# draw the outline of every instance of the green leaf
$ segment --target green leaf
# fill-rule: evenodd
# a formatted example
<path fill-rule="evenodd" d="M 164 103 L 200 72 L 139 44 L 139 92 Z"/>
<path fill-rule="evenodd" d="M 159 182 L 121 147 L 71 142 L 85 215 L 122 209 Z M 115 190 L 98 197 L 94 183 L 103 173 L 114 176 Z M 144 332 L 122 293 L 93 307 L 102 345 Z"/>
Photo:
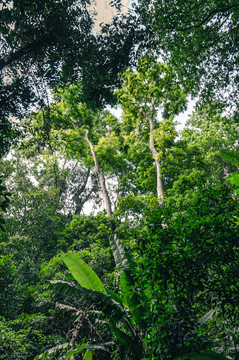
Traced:
<path fill-rule="evenodd" d="M 25 9 L 31 13 L 31 14 L 35 15 L 35 11 L 34 8 L 33 8 L 29 6 L 24 6 L 24 10 Z"/>
<path fill-rule="evenodd" d="M 93 352 L 91 350 L 87 350 L 84 357 L 85 360 L 92 360 L 93 358 Z"/>
<path fill-rule="evenodd" d="M 132 292 L 132 288 L 134 284 L 129 274 L 128 275 L 126 269 L 134 267 L 133 260 L 129 259 L 120 241 L 115 234 L 115 235 L 110 238 L 110 245 L 113 252 L 114 257 L 117 269 L 123 270 L 120 276 L 121 284 L 122 297 L 119 297 L 119 295 L 110 293 L 111 296 L 117 301 L 122 304 L 122 302 L 128 307 L 134 319 L 138 324 L 142 323 L 143 317 L 147 310 L 149 310 L 149 306 L 148 299 L 144 293 L 142 293 L 144 304 L 145 302 L 145 307 L 141 304 L 139 296 Z"/>
<path fill-rule="evenodd" d="M 234 151 L 224 150 L 225 149 L 221 150 L 221 154 L 224 159 L 228 161 L 229 161 L 236 166 L 238 166 L 239 168 L 239 155 L 238 151 Z"/>
<path fill-rule="evenodd" d="M 133 288 L 133 283 L 130 276 L 128 275 L 126 271 L 122 271 L 120 278 L 121 284 L 122 296 L 124 303 L 129 309 L 136 323 L 140 324 L 143 316 L 144 315 L 144 311 L 137 295 L 134 293 Z"/>
<path fill-rule="evenodd" d="M 9 30 L 9 28 L 4 27 L 0 27 L 0 30 L 3 35 L 4 35 L 8 34 Z"/>
<path fill-rule="evenodd" d="M 65 357 L 68 359 L 70 359 L 71 356 L 77 354 L 83 350 L 87 348 L 87 344 L 84 343 L 84 344 L 77 346 L 78 347 L 74 350 L 72 350 L 65 354 Z"/>
<path fill-rule="evenodd" d="M 112 292 L 112 291 L 107 289 L 106 292 L 107 290 L 107 294 L 108 294 L 117 302 L 122 305 L 123 305 L 123 299 L 116 293 Z"/>
<path fill-rule="evenodd" d="M 126 256 L 125 251 L 121 243 L 117 237 L 116 233 L 114 236 L 111 236 L 109 241 L 113 254 L 115 262 L 117 269 L 122 270 L 123 270 L 130 267 L 129 262 Z"/>
<path fill-rule="evenodd" d="M 69 274 L 65 274 L 65 277 L 69 280 L 70 280 L 74 281 L 75 280 L 74 276 L 70 273 L 71 274 L 67 273 Z"/>
<path fill-rule="evenodd" d="M 113 332 L 118 340 L 124 345 L 125 345 L 129 352 L 136 356 L 137 359 L 141 359 L 144 357 L 143 350 L 139 344 L 135 341 L 136 340 L 121 330 L 116 327 L 112 322 L 110 325 L 112 329 Z"/>
<path fill-rule="evenodd" d="M 66 255 L 63 259 L 63 260 L 73 276 L 80 285 L 85 288 L 88 289 L 96 291 L 100 291 L 106 293 L 106 291 L 101 281 L 95 272 L 76 254 L 72 252 L 70 252 L 66 254 Z"/>
<path fill-rule="evenodd" d="M 232 174 L 232 176 L 230 176 L 230 180 L 233 185 L 239 186 L 239 172 L 235 172 L 237 173 Z"/>

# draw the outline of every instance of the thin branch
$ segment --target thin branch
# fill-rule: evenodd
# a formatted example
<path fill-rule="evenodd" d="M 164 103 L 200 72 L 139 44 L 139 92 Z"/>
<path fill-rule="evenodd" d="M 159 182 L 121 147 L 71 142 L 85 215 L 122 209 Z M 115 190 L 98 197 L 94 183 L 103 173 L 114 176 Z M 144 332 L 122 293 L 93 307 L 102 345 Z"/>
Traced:
<path fill-rule="evenodd" d="M 197 24 L 194 24 L 190 26 L 186 27 L 175 27 L 174 29 L 178 31 L 186 31 L 190 30 L 194 28 L 198 28 L 200 27 L 207 22 L 208 22 L 211 17 L 216 14 L 222 12 L 222 13 L 228 11 L 232 9 L 232 8 L 239 7 L 239 4 L 234 4 L 236 5 L 232 5 L 227 8 L 221 9 L 217 9 L 213 10 L 203 19 Z M 167 28 L 162 29 L 165 30 L 169 28 Z M 197 21 L 199 20 L 194 20 Z"/>

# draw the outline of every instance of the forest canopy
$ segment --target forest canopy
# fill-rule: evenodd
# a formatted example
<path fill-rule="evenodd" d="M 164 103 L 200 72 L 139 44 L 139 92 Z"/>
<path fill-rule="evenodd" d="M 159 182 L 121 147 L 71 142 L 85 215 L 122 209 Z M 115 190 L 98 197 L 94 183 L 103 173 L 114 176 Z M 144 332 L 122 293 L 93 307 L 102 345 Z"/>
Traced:
<path fill-rule="evenodd" d="M 110 22 L 95 28 L 95 14 L 90 10 L 91 2 L 82 0 L 5 0 L 0 5 L 0 306 L 0 360 L 62 359 L 177 360 L 237 360 L 239 356 L 239 283 L 238 279 L 239 259 L 238 213 L 239 201 L 238 47 L 239 5 L 235 0 L 222 1 L 140 0 L 125 7 L 119 0 L 110 2 L 114 15 Z M 193 98 L 195 107 L 179 131 L 177 116 L 184 113 Z"/>

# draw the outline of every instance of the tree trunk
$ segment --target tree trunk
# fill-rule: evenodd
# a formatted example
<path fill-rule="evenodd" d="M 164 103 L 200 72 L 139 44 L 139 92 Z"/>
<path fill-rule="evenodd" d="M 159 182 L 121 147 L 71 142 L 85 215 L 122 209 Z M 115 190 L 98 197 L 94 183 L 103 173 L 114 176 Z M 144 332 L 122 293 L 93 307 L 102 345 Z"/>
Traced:
<path fill-rule="evenodd" d="M 149 140 L 149 148 L 152 155 L 154 159 L 156 164 L 157 180 L 157 191 L 158 199 L 160 203 L 164 200 L 165 197 L 163 187 L 163 182 L 161 178 L 161 175 L 160 162 L 158 159 L 158 153 L 154 145 L 154 134 L 153 136 L 154 126 L 153 116 L 154 110 L 154 100 L 152 100 L 151 105 L 151 114 L 149 115 L 146 114 L 145 110 L 142 110 L 142 114 L 149 120 L 150 129 Z"/>
<path fill-rule="evenodd" d="M 77 187 L 76 191 L 75 189 L 75 193 L 73 196 L 73 200 L 75 203 L 76 208 L 75 209 L 75 215 L 80 215 L 81 212 L 85 203 L 88 201 L 91 195 L 92 191 L 88 193 L 85 197 L 80 197 L 84 192 L 85 194 L 85 190 L 90 174 L 90 170 L 88 167 L 87 172 L 87 173 L 82 185 Z"/>
<path fill-rule="evenodd" d="M 153 120 L 150 116 L 149 120 L 150 126 L 150 131 L 149 148 L 152 155 L 155 160 L 156 165 L 157 177 L 157 192 L 158 198 L 160 202 L 165 199 L 163 187 L 163 182 L 161 178 L 161 175 L 160 162 L 157 157 L 158 157 L 158 153 L 154 145 L 154 135 L 153 137 L 154 125 Z"/>
<path fill-rule="evenodd" d="M 88 130 L 85 130 L 85 139 L 89 146 L 93 157 L 96 171 L 99 181 L 101 190 L 103 194 L 103 196 L 105 203 L 107 216 L 112 216 L 112 208 L 111 203 L 108 192 L 106 187 L 104 174 L 103 173 L 99 165 L 98 161 L 93 145 L 89 139 L 88 136 Z"/>

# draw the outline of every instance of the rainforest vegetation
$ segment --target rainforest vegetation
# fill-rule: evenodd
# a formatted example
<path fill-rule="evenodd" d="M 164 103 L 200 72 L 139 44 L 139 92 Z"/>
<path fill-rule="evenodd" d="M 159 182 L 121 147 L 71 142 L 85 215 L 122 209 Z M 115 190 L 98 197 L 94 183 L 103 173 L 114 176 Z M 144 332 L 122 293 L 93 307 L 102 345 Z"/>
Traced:
<path fill-rule="evenodd" d="M 115 14 L 110 23 L 102 24 L 96 32 L 90 0 L 3 0 L 0 5 L 0 312 L 0 360 L 62 359 L 168 360 L 239 360 L 239 114 L 238 110 L 239 58 L 239 3 L 235 0 L 140 0 L 133 2 L 125 9 L 119 0 L 110 2 Z M 178 115 L 183 115 L 193 101 L 195 105 L 184 126 L 178 127 Z"/>

